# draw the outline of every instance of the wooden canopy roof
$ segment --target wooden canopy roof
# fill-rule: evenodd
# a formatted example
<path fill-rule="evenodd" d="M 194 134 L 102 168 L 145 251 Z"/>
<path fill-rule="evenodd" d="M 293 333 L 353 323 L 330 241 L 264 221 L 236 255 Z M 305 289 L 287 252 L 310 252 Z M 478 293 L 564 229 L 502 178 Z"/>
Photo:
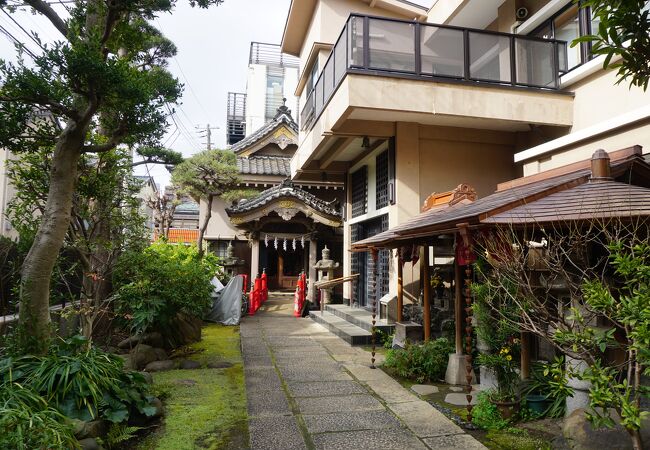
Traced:
<path fill-rule="evenodd" d="M 599 217 L 629 217 L 633 215 L 650 215 L 650 165 L 641 157 L 641 147 L 634 147 L 618 151 L 609 155 L 614 162 L 610 168 L 611 180 L 590 181 L 592 177 L 591 160 L 585 161 L 551 171 L 545 177 L 543 173 L 502 184 L 497 192 L 474 202 L 462 201 L 455 204 L 430 209 L 385 232 L 352 244 L 351 251 L 366 251 L 370 248 L 394 248 L 439 234 L 458 230 L 459 223 L 473 228 L 485 224 L 510 223 L 534 223 L 540 221 L 559 221 L 578 220 Z M 642 187 L 615 181 L 614 178 L 626 178 L 627 182 L 644 181 L 648 186 Z M 577 206 L 581 207 L 578 214 Z"/>

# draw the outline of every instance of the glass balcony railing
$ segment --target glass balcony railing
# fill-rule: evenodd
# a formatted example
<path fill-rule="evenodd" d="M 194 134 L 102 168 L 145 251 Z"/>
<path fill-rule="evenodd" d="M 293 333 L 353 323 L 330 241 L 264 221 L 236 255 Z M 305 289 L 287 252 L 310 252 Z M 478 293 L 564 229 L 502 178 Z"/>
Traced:
<path fill-rule="evenodd" d="M 347 73 L 365 74 L 449 82 L 482 83 L 546 90 L 558 90 L 560 73 L 567 70 L 567 44 L 563 41 L 546 39 L 495 32 L 352 14 L 349 18 L 313 88 L 308 94 L 300 116 L 302 130 L 310 129 Z"/>

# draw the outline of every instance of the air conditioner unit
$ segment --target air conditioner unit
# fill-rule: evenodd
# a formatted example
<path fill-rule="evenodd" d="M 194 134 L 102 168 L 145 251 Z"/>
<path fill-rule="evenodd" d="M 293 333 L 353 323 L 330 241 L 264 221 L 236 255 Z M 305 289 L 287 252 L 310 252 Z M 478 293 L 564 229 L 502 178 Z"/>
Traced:
<path fill-rule="evenodd" d="M 518 7 L 516 11 L 516 19 L 522 21 L 528 18 L 529 12 L 527 8 L 525 7 Z"/>

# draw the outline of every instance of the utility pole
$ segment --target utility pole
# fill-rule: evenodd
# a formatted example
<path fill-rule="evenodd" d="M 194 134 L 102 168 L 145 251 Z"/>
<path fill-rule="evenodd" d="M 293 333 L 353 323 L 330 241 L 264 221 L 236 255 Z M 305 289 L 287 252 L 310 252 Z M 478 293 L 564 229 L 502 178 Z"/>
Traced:
<path fill-rule="evenodd" d="M 197 125 L 195 128 L 199 130 L 199 133 L 201 137 L 205 137 L 207 141 L 206 145 L 207 149 L 207 150 L 211 150 L 212 148 L 211 134 L 213 129 L 214 130 L 221 128 L 217 126 L 211 128 L 209 122 L 204 129 L 203 127 Z"/>

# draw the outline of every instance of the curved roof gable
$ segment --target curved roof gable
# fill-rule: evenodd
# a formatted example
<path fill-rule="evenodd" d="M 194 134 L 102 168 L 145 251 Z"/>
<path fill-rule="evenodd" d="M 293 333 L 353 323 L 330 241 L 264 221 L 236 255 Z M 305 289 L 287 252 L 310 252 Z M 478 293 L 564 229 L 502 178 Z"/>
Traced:
<path fill-rule="evenodd" d="M 239 155 L 248 156 L 254 153 L 270 143 L 276 143 L 282 150 L 289 145 L 297 145 L 298 126 L 291 116 L 291 110 L 285 105 L 279 107 L 276 116 L 259 129 L 242 140 L 231 146 L 231 150 Z"/>
<path fill-rule="evenodd" d="M 331 226 L 337 227 L 342 224 L 342 217 L 340 211 L 335 205 L 335 201 L 327 202 L 306 191 L 294 186 L 291 180 L 287 179 L 280 184 L 262 192 L 255 198 L 248 200 L 244 200 L 232 207 L 225 209 L 233 224 L 238 225 L 256 220 L 267 215 L 272 212 L 276 212 L 279 216 L 288 221 L 300 211 L 315 221 Z"/>

